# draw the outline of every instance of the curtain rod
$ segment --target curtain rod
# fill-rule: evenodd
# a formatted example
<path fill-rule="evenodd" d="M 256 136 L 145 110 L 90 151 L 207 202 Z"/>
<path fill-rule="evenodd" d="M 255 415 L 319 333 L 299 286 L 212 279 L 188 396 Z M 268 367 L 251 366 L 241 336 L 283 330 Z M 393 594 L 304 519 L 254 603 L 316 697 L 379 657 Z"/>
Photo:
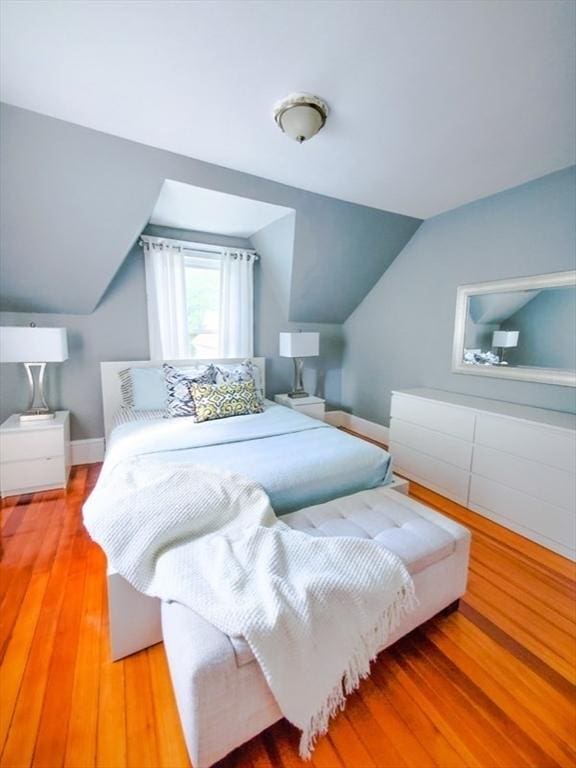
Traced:
<path fill-rule="evenodd" d="M 207 248 L 202 246 L 208 244 L 195 244 L 189 241 L 181 241 L 169 238 L 162 238 L 155 236 L 149 236 L 141 235 L 138 243 L 142 248 L 145 244 L 153 247 L 162 248 L 164 240 L 171 247 L 177 247 L 183 250 L 199 253 L 203 253 L 213 255 L 217 255 L 224 249 L 251 254 L 255 260 L 259 260 L 259 256 L 255 250 L 236 247 L 223 246 L 219 245 Z"/>

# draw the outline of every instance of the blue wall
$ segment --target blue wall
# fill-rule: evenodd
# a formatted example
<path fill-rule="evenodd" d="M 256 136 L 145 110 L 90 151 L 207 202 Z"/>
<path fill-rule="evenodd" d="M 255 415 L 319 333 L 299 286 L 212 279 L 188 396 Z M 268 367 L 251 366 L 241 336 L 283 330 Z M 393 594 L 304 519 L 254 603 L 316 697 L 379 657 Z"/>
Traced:
<path fill-rule="evenodd" d="M 91 313 L 148 221 L 165 178 L 287 207 L 296 211 L 293 286 L 290 298 L 290 316 L 294 321 L 343 322 L 420 224 L 420 220 L 333 199 L 140 144 L 3 104 L 0 108 L 1 129 L 0 136 L 0 246 L 3 257 L 0 267 L 0 310 L 82 313 Z M 331 276 L 328 291 L 326 276 Z"/>
<path fill-rule="evenodd" d="M 572 167 L 427 220 L 344 325 L 344 350 L 342 380 L 342 397 L 344 405 L 358 415 L 384 424 L 388 423 L 391 390 L 420 386 L 425 386 L 563 411 L 576 411 L 576 396 L 573 388 L 460 375 L 451 372 L 451 357 L 457 285 L 576 269 L 576 169 Z"/>
<path fill-rule="evenodd" d="M 290 359 L 278 357 L 279 332 L 293 330 L 316 331 L 320 333 L 320 357 L 305 360 L 304 381 L 306 391 L 326 398 L 328 406 L 339 405 L 341 396 L 342 328 L 340 324 L 293 322 L 289 320 L 290 289 L 292 273 L 292 255 L 294 247 L 295 214 L 291 214 L 263 228 L 250 238 L 261 258 L 255 276 L 255 354 L 267 357 L 267 391 L 271 395 L 291 390 L 293 375 L 293 365 Z"/>

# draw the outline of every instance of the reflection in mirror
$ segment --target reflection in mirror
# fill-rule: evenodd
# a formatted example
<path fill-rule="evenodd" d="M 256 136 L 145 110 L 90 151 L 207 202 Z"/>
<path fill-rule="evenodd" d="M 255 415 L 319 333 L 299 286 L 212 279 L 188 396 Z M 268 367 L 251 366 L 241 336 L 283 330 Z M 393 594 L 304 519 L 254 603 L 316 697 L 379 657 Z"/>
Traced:
<path fill-rule="evenodd" d="M 487 293 L 468 296 L 463 357 L 463 362 L 469 365 L 531 367 L 576 371 L 576 286 L 565 286 L 531 290 Z"/>

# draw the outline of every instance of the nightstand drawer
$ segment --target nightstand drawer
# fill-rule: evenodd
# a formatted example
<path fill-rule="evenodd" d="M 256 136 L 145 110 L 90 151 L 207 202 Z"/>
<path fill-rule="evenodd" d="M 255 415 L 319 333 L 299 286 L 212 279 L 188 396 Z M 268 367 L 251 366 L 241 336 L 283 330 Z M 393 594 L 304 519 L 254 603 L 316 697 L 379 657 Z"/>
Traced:
<path fill-rule="evenodd" d="M 5 433 L 0 435 L 0 457 L 2 462 L 10 462 L 59 456 L 63 454 L 63 433 L 61 428 L 42 429 L 32 429 L 22 428 L 22 431 Z"/>
<path fill-rule="evenodd" d="M 23 492 L 43 487 L 65 487 L 67 479 L 64 456 L 23 461 L 16 461 L 0 464 L 0 486 L 4 495 L 8 495 L 12 492 Z"/>

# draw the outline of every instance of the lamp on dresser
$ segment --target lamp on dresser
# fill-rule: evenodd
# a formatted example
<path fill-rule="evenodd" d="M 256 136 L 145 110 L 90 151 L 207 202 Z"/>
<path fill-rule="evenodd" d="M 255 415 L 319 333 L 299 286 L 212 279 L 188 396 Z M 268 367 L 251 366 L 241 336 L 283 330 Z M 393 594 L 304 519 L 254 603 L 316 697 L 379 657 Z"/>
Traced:
<path fill-rule="evenodd" d="M 23 363 L 27 374 L 30 397 L 28 410 L 20 415 L 20 421 L 33 421 L 53 419 L 55 415 L 47 405 L 44 393 L 44 383 L 46 364 L 52 362 L 62 362 L 68 359 L 68 349 L 66 328 L 40 328 L 33 326 L 29 327 L 0 327 L 0 363 Z"/>
<path fill-rule="evenodd" d="M 315 332 L 299 332 L 283 332 L 279 334 L 280 339 L 279 344 L 279 355 L 283 357 L 288 357 L 293 359 L 294 365 L 294 379 L 292 392 L 288 393 L 288 397 L 293 398 L 303 398 L 309 396 L 304 390 L 302 377 L 303 369 L 303 357 L 315 357 L 319 355 L 319 333 Z"/>
<path fill-rule="evenodd" d="M 492 342 L 492 346 L 500 349 L 500 365 L 507 365 L 508 363 L 504 359 L 504 351 L 508 348 L 514 348 L 518 346 L 519 331 L 504 331 L 500 330 L 493 332 Z"/>

